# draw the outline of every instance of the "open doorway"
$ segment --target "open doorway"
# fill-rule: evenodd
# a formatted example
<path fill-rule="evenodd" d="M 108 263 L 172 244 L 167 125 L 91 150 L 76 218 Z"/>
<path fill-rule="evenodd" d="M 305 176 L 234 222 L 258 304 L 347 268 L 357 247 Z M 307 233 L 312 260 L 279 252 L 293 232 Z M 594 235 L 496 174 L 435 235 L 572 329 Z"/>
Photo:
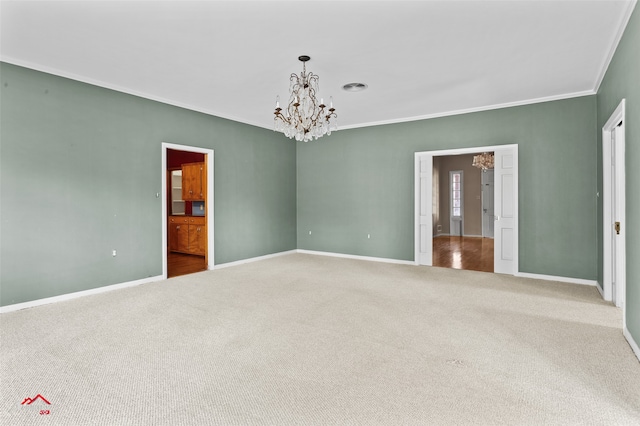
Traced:
<path fill-rule="evenodd" d="M 436 151 L 416 152 L 414 169 L 415 211 L 414 237 L 415 263 L 419 265 L 433 265 L 433 236 L 437 234 L 438 230 L 434 228 L 434 216 L 439 210 L 434 204 L 433 193 L 435 189 L 434 184 L 434 158 L 443 156 L 467 154 L 474 154 L 480 152 L 494 152 L 495 163 L 494 170 L 494 254 L 493 258 L 494 272 L 513 275 L 518 274 L 518 257 L 519 253 L 518 242 L 519 237 L 518 226 L 518 147 L 515 143 L 509 145 L 489 146 Z"/>
<path fill-rule="evenodd" d="M 493 213 L 493 166 L 489 169 L 483 169 L 473 165 L 475 156 L 480 153 L 463 154 L 433 157 L 433 241 L 433 253 L 432 266 L 488 272 L 494 272 Z"/>
<path fill-rule="evenodd" d="M 163 204 L 163 274 L 165 278 L 213 269 L 213 242 L 213 150 L 194 147 L 162 143 Z"/>
<path fill-rule="evenodd" d="M 206 204 L 206 165 L 205 160 L 206 154 L 172 149 L 167 149 L 167 179 L 168 184 L 167 197 L 168 233 L 167 278 L 203 271 L 207 269 L 206 222 L 205 208 Z"/>

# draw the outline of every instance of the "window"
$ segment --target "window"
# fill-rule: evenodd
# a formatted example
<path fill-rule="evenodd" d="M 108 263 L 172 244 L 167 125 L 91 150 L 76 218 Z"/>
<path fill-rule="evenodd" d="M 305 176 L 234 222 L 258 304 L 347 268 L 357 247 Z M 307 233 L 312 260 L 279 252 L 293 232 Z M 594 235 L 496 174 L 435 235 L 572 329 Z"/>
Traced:
<path fill-rule="evenodd" d="M 450 178 L 451 210 L 451 215 L 452 219 L 462 219 L 462 209 L 463 207 L 462 202 L 463 186 L 462 171 L 450 171 Z"/>

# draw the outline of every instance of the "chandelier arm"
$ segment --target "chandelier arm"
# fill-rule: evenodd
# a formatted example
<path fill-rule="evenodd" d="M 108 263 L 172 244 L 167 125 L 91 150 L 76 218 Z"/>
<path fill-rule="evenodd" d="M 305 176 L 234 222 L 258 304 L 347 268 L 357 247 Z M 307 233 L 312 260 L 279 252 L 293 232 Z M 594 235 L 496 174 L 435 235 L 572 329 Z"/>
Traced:
<path fill-rule="evenodd" d="M 317 123 L 321 116 L 324 116 L 324 108 L 318 107 L 317 111 L 315 114 L 315 116 L 312 116 L 312 120 L 314 127 Z"/>

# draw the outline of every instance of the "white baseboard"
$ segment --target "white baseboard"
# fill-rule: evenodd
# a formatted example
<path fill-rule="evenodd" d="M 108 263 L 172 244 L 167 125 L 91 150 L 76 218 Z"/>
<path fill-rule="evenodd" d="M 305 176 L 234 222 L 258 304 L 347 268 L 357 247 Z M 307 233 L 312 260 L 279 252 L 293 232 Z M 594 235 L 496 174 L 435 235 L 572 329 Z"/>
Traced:
<path fill-rule="evenodd" d="M 0 314 L 53 303 L 74 299 L 80 297 L 136 286 L 146 283 L 160 281 L 164 279 L 162 275 L 143 279 L 100 287 L 46 298 L 20 303 L 0 307 Z M 296 249 L 283 252 L 232 262 L 218 265 L 214 265 L 214 269 L 228 267 L 256 261 L 288 254 L 296 253 Z"/>
<path fill-rule="evenodd" d="M 265 255 L 236 261 L 220 264 L 216 264 L 213 269 L 225 268 L 253 262 L 267 259 L 295 253 L 298 251 L 294 249 L 294 250 L 285 251 L 272 254 Z"/>
<path fill-rule="evenodd" d="M 628 342 L 639 361 L 640 361 L 640 348 L 629 331 L 625 326 L 623 329 L 623 334 L 626 339 Z"/>
<path fill-rule="evenodd" d="M 596 280 L 590 280 L 574 278 L 558 276 L 554 276 L 538 274 L 518 272 L 514 276 L 521 277 L 530 278 L 544 280 L 564 282 L 568 283 L 585 285 L 594 286 L 598 287 Z"/>
<path fill-rule="evenodd" d="M 603 299 L 604 299 L 604 292 L 600 285 L 596 281 L 596 287 L 600 294 Z"/>
<path fill-rule="evenodd" d="M 0 314 L 24 309 L 44 305 L 73 299 L 90 295 L 98 294 L 106 292 L 140 285 L 146 283 L 154 282 L 162 280 L 163 276 L 156 276 L 148 278 L 127 282 L 110 285 L 61 295 L 25 302 L 0 307 Z"/>
<path fill-rule="evenodd" d="M 146 283 L 163 280 L 163 276 L 156 276 L 143 279 L 86 290 L 20 303 L 0 307 L 0 314 L 62 301 L 69 300 L 88 295 L 97 294 L 109 291 L 140 285 Z M 297 249 L 287 251 L 215 265 L 214 269 L 230 267 L 281 256 L 296 253 L 326 256 L 352 259 L 396 264 L 411 265 L 416 265 L 416 261 L 411 261 L 365 256 L 328 252 Z M 590 280 L 518 272 L 515 276 L 529 278 L 564 282 L 594 286 L 602 293 L 595 280 Z M 637 344 L 633 350 L 638 354 Z M 628 340 L 633 341 L 629 334 Z"/>
<path fill-rule="evenodd" d="M 306 254 L 326 256 L 344 258 L 362 260 L 380 262 L 397 264 L 412 265 L 417 265 L 414 261 L 399 260 L 395 259 L 374 257 L 354 255 L 345 254 L 329 252 L 317 251 L 299 249 L 295 251 L 298 253 Z"/>

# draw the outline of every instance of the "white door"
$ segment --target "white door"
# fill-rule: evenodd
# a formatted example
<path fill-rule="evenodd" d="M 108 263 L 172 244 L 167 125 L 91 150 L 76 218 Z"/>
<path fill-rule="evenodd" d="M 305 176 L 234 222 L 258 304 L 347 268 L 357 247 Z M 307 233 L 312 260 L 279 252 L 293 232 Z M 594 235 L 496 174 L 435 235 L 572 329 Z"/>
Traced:
<path fill-rule="evenodd" d="M 616 126 L 611 133 L 612 171 L 611 181 L 612 183 L 611 193 L 612 197 L 611 210 L 612 223 L 611 224 L 612 232 L 611 253 L 613 266 L 611 275 L 612 291 L 612 300 L 617 307 L 622 307 L 624 302 L 625 286 L 625 227 L 622 218 L 625 206 L 624 181 L 624 136 L 621 126 Z"/>
<path fill-rule="evenodd" d="M 494 180 L 494 203 L 495 209 L 494 232 L 495 236 L 494 243 L 494 272 L 514 275 L 517 271 L 518 233 L 517 202 L 517 167 L 518 163 L 517 148 L 505 149 L 498 148 L 494 151 L 495 157 Z"/>
<path fill-rule="evenodd" d="M 482 210 L 482 233 L 483 237 L 492 238 L 494 237 L 494 169 L 489 169 L 482 172 L 481 177 Z"/>
<path fill-rule="evenodd" d="M 615 305 L 624 309 L 625 305 L 626 261 L 625 190 L 626 186 L 625 175 L 625 101 L 623 100 L 603 128 L 603 257 L 604 262 L 603 269 L 603 295 L 605 300 L 613 301 Z"/>
<path fill-rule="evenodd" d="M 433 214 L 432 185 L 433 155 L 422 155 L 416 157 L 416 181 L 417 227 L 416 249 L 417 257 L 416 262 L 421 265 L 432 265 Z"/>

